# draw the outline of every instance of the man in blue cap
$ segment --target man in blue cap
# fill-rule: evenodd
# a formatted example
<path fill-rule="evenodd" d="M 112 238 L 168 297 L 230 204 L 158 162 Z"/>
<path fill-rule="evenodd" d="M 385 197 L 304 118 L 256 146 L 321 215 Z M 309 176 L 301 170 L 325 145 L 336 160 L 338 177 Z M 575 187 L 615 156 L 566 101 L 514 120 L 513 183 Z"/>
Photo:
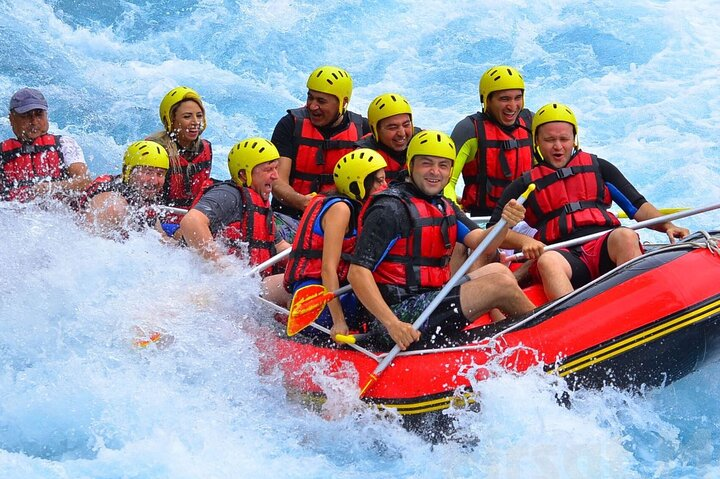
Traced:
<path fill-rule="evenodd" d="M 48 134 L 49 124 L 47 111 L 48 107 L 47 101 L 40 91 L 30 88 L 23 88 L 14 93 L 9 103 L 9 120 L 16 138 L 5 140 L 0 146 L 0 200 L 28 201 L 50 193 L 58 193 L 61 198 L 82 192 L 90 181 L 83 152 L 75 140 L 66 136 Z"/>

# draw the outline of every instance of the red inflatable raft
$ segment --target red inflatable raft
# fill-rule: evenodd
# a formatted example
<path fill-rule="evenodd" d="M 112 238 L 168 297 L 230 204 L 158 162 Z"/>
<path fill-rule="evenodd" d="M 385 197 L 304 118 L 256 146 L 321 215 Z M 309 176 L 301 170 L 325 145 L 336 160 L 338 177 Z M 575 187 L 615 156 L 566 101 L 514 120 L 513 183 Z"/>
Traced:
<path fill-rule="evenodd" d="M 489 372 L 482 366 L 492 360 L 509 370 L 521 372 L 540 364 L 547 372 L 565 378 L 572 387 L 598 387 L 609 385 L 621 388 L 662 385 L 685 376 L 716 356 L 720 350 L 720 261 L 715 236 L 697 232 L 680 243 L 651 251 L 558 300 L 541 306 L 529 315 L 491 324 L 483 317 L 453 339 L 454 346 L 401 352 L 362 398 L 383 408 L 393 408 L 408 419 L 441 410 L 472 397 L 472 382 L 482 380 Z M 261 339 L 265 367 L 281 367 L 287 388 L 315 401 L 323 399 L 324 393 L 305 364 L 321 361 L 326 372 L 333 373 L 351 363 L 359 374 L 358 392 L 382 357 L 384 352 L 370 351 L 371 346 L 354 349 L 347 346 L 338 346 L 324 338 L 287 337 L 278 327 L 278 333 Z M 543 295 L 536 285 L 526 290 L 533 301 L 540 302 Z"/>

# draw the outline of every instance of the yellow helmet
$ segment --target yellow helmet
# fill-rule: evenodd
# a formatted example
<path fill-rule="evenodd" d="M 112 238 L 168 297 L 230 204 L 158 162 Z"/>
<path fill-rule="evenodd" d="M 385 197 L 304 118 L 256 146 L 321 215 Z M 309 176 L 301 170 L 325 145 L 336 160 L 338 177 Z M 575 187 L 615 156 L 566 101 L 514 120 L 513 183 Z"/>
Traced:
<path fill-rule="evenodd" d="M 278 159 L 280 155 L 276 147 L 269 141 L 263 138 L 253 137 L 241 141 L 232 147 L 228 155 L 228 166 L 232 179 L 236 184 L 250 187 L 252 183 L 252 179 L 251 174 L 254 167 L 263 163 L 273 161 Z M 246 182 L 243 182 L 239 177 L 239 172 L 245 170 Z"/>
<path fill-rule="evenodd" d="M 367 148 L 360 148 L 349 153 L 341 157 L 334 168 L 334 182 L 338 192 L 351 198 L 360 201 L 364 199 L 366 195 L 365 186 L 365 179 L 370 175 L 387 166 L 386 160 L 377 151 Z"/>
<path fill-rule="evenodd" d="M 407 155 L 407 161 L 406 165 L 409 172 L 410 170 L 412 161 L 414 157 L 418 155 L 439 157 L 449 159 L 454 163 L 456 155 L 456 148 L 452 139 L 446 134 L 440 131 L 424 130 L 413 136 L 408 146 Z"/>
<path fill-rule="evenodd" d="M 182 86 L 175 88 L 168 92 L 160 103 L 159 112 L 161 120 L 167 132 L 171 132 L 172 118 L 173 108 L 184 100 L 193 100 L 198 104 L 203 112 L 203 123 L 201 127 L 201 133 L 206 128 L 205 109 L 200 95 L 194 90 L 188 87 Z"/>
<path fill-rule="evenodd" d="M 490 94 L 497 91 L 516 89 L 524 90 L 525 88 L 523 77 L 515 68 L 504 65 L 499 65 L 491 68 L 484 73 L 481 78 L 479 84 L 479 90 L 481 105 L 485 105 Z"/>
<path fill-rule="evenodd" d="M 312 72 L 307 81 L 307 89 L 335 96 L 339 102 L 339 114 L 343 114 L 346 110 L 350 100 L 353 86 L 351 77 L 345 70 L 334 66 L 322 66 Z M 342 101 L 347 98 L 347 105 Z"/>
<path fill-rule="evenodd" d="M 401 95 L 394 93 L 386 93 L 375 98 L 370 104 L 368 110 L 368 119 L 372 133 L 376 141 L 379 141 L 377 125 L 382 120 L 400 114 L 408 114 L 412 120 L 412 110 L 407 100 Z"/>
<path fill-rule="evenodd" d="M 167 170 L 169 167 L 169 157 L 164 147 L 159 144 L 148 140 L 133 142 L 126 150 L 123 161 L 123 182 L 127 183 L 134 168 L 138 166 L 146 166 L 160 168 Z"/>
<path fill-rule="evenodd" d="M 578 128 L 578 124 L 575 116 L 572 110 L 566 105 L 558 103 L 551 103 L 541 107 L 534 115 L 532 123 L 532 137 L 534 141 L 537 128 L 544 124 L 552 122 L 565 122 L 570 124 L 573 126 L 575 138 L 574 139 L 574 147 L 579 149 Z"/>

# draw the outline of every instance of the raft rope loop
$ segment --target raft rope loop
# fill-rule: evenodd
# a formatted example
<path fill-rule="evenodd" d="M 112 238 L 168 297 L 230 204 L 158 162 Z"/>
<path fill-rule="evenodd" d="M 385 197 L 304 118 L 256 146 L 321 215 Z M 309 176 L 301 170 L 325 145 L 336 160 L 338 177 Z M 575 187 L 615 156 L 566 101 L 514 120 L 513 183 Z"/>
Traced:
<path fill-rule="evenodd" d="M 720 255 L 720 245 L 718 245 L 718 240 L 717 236 L 710 235 L 709 233 L 703 230 L 701 230 L 696 232 L 704 237 L 704 242 L 690 241 L 682 244 L 687 244 L 692 246 L 696 248 L 706 248 L 714 255 Z"/>

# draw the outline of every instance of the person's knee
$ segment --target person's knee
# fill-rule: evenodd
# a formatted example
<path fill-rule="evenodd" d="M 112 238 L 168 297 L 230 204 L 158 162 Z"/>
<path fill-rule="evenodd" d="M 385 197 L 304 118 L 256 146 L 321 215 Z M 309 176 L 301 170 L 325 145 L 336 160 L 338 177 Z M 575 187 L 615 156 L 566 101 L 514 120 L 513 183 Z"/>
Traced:
<path fill-rule="evenodd" d="M 615 243 L 627 245 L 636 245 L 638 241 L 638 237 L 636 232 L 628 228 L 621 227 L 613 231 L 611 235 Z"/>
<path fill-rule="evenodd" d="M 629 228 L 618 228 L 612 232 L 608 240 L 608 247 L 611 258 L 614 256 L 613 252 L 622 251 L 626 253 L 631 253 L 636 256 L 641 254 L 637 233 Z"/>
<path fill-rule="evenodd" d="M 499 263 L 493 263 L 483 267 L 475 273 L 470 275 L 471 280 L 467 285 L 463 285 L 463 290 L 470 292 L 469 298 L 475 299 L 479 299 L 489 292 L 499 291 L 503 291 L 510 287 L 518 288 L 518 284 L 511 270 L 505 266 Z"/>
<path fill-rule="evenodd" d="M 561 254 L 554 251 L 550 251 L 542 254 L 537 260 L 537 265 L 538 273 L 543 277 L 559 272 L 562 272 L 565 261 Z"/>
<path fill-rule="evenodd" d="M 492 275 L 487 278 L 495 287 L 501 291 L 506 291 L 510 288 L 518 288 L 518 284 L 516 279 L 511 270 L 502 264 L 497 263 L 488 266 L 493 266 L 493 270 L 489 273 Z"/>

